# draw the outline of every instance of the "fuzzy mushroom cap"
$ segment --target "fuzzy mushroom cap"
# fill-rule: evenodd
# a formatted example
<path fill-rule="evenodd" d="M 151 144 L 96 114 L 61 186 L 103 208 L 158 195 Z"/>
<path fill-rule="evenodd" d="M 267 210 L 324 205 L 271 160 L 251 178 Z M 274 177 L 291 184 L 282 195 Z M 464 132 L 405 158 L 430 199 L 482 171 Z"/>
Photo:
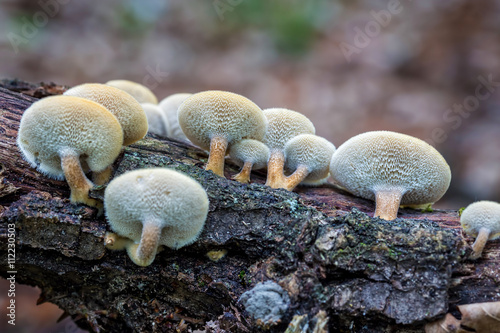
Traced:
<path fill-rule="evenodd" d="M 300 134 L 315 134 L 315 128 L 311 121 L 305 116 L 298 112 L 282 108 L 272 108 L 263 110 L 263 112 L 268 122 L 267 130 L 262 142 L 268 146 L 272 150 L 274 149 L 283 150 L 287 142 L 292 138 Z"/>
<path fill-rule="evenodd" d="M 302 181 L 304 184 L 313 183 L 328 177 L 331 158 L 335 150 L 335 146 L 327 140 L 318 136 L 310 134 L 301 134 L 288 141 L 285 146 L 285 156 L 286 160 L 285 167 L 289 172 L 294 172 L 301 165 L 306 167 L 309 173 L 306 178 Z"/>
<path fill-rule="evenodd" d="M 161 108 L 158 105 L 150 103 L 142 103 L 141 105 L 146 115 L 148 124 L 148 132 L 159 135 L 164 137 L 168 136 L 168 125 L 167 121 L 163 116 Z"/>
<path fill-rule="evenodd" d="M 118 120 L 122 127 L 124 135 L 124 145 L 128 145 L 141 139 L 147 134 L 148 126 L 146 115 L 140 104 L 129 94 L 120 89 L 110 86 L 102 84 L 89 83 L 73 87 L 65 92 L 64 95 L 69 96 L 81 97 L 91 100 L 100 104 L 112 113 Z"/>
<path fill-rule="evenodd" d="M 417 205 L 433 203 L 440 199 L 448 189 L 451 179 L 451 172 L 448 165 L 440 153 L 424 141 L 408 135 L 386 131 L 374 131 L 360 134 L 350 139 L 340 146 L 332 156 L 330 167 L 330 172 L 333 179 L 348 191 L 357 196 L 368 199 L 375 200 L 375 192 L 382 191 L 398 192 L 403 194 L 401 201 L 401 205 Z"/>
<path fill-rule="evenodd" d="M 178 110 L 178 117 L 179 123 L 184 133 L 188 139 L 196 145 L 209 151 L 211 139 L 216 136 L 223 137 L 230 145 L 243 139 L 252 139 L 261 140 L 265 134 L 266 128 L 266 119 L 261 109 L 254 103 L 246 97 L 234 93 L 223 91 L 207 91 L 194 94 L 183 102 Z"/>
<path fill-rule="evenodd" d="M 488 239 L 495 239 L 500 237 L 500 203 L 489 201 L 479 201 L 471 204 L 462 212 L 460 221 L 463 229 L 467 235 L 475 237 L 477 236 L 481 228 L 487 228 L 490 232 Z"/>
<path fill-rule="evenodd" d="M 79 153 L 81 164 L 85 165 L 92 171 L 102 171 L 112 164 L 120 152 L 123 140 L 123 135 L 121 127 L 117 119 L 103 106 L 87 99 L 70 96 L 54 96 L 42 99 L 32 104 L 24 113 L 21 119 L 17 141 L 19 147 L 27 161 L 42 172 L 56 179 L 64 179 L 60 156 L 61 152 L 69 149 Z"/>
<path fill-rule="evenodd" d="M 188 245 L 195 241 L 202 230 L 207 216 L 209 203 L 206 192 L 198 182 L 182 173 L 164 168 L 150 168 L 137 170 L 126 173 L 112 180 L 105 190 L 104 202 L 106 215 L 111 229 L 120 236 L 128 238 L 137 243 L 140 240 L 144 222 L 152 223 L 161 230 L 159 244 L 175 249 Z"/>
<path fill-rule="evenodd" d="M 132 81 L 126 80 L 110 80 L 104 84 L 115 87 L 124 91 L 128 93 L 134 97 L 139 103 L 147 103 L 158 104 L 157 98 L 153 92 L 150 89 L 143 85 Z"/>
<path fill-rule="evenodd" d="M 254 170 L 265 168 L 269 157 L 269 150 L 267 146 L 260 141 L 255 140 L 251 139 L 244 139 L 231 146 L 229 153 L 230 157 L 234 160 L 237 165 L 242 166 L 246 162 L 252 163 L 252 167 Z"/>
<path fill-rule="evenodd" d="M 193 95 L 189 93 L 178 93 L 169 96 L 163 99 L 159 104 L 159 106 L 162 110 L 163 115 L 167 119 L 169 126 L 169 136 L 182 140 L 187 140 L 187 138 L 180 127 L 178 119 L 178 107 L 189 97 Z"/>

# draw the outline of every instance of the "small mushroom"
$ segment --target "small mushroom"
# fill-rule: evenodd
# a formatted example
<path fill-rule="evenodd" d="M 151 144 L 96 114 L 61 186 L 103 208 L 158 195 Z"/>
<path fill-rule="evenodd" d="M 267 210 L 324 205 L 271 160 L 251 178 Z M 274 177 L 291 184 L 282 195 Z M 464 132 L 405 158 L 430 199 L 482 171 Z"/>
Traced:
<path fill-rule="evenodd" d="M 71 190 L 71 201 L 84 203 L 91 206 L 101 208 L 101 204 L 97 201 L 88 197 L 88 193 L 93 184 L 85 175 L 81 164 L 95 173 L 107 173 L 108 168 L 114 161 L 121 150 L 123 139 L 122 129 L 117 119 L 105 108 L 99 104 L 83 98 L 68 96 L 55 96 L 41 99 L 30 106 L 24 113 L 21 119 L 17 141 L 19 147 L 25 158 L 30 164 L 49 176 L 56 179 L 66 179 Z"/>
<path fill-rule="evenodd" d="M 317 185 L 326 181 L 328 177 L 331 158 L 335 150 L 335 146 L 327 140 L 321 137 L 311 134 L 301 134 L 288 141 L 285 146 L 285 169 L 293 173 L 289 176 L 285 178 L 282 187 L 290 191 L 292 190 L 300 183 L 307 185 Z"/>
<path fill-rule="evenodd" d="M 123 130 L 124 135 L 124 140 L 123 145 L 129 145 L 141 139 L 146 135 L 148 128 L 147 117 L 141 105 L 127 93 L 120 89 L 102 84 L 88 83 L 73 87 L 65 92 L 64 95 L 86 98 L 102 105 L 118 119 Z"/>
<path fill-rule="evenodd" d="M 279 188 L 283 186 L 285 175 L 284 175 L 285 153 L 284 155 L 285 144 L 292 138 L 300 134 L 315 134 L 315 128 L 311 121 L 306 117 L 298 112 L 282 108 L 271 108 L 263 111 L 268 121 L 268 125 L 267 130 L 262 142 L 267 145 L 270 151 L 270 156 L 268 162 L 268 174 L 266 184 L 273 188 Z"/>
<path fill-rule="evenodd" d="M 463 229 L 466 234 L 473 237 L 477 237 L 472 246 L 473 252 L 470 257 L 470 259 L 476 259 L 480 258 L 486 243 L 489 240 L 500 238 L 500 203 L 489 201 L 479 201 L 471 204 L 462 212 L 460 220 Z"/>
<path fill-rule="evenodd" d="M 139 103 L 147 103 L 158 104 L 157 98 L 153 92 L 150 89 L 143 85 L 132 81 L 126 80 L 110 80 L 104 84 L 115 87 L 124 91 L 128 93 L 134 97 Z"/>
<path fill-rule="evenodd" d="M 159 103 L 159 107 L 162 109 L 162 113 L 164 117 L 169 125 L 169 137 L 184 141 L 189 141 L 183 132 L 179 124 L 178 117 L 178 107 L 189 97 L 193 95 L 189 93 L 178 93 L 169 96 L 165 98 Z"/>
<path fill-rule="evenodd" d="M 331 176 L 338 184 L 354 195 L 376 201 L 375 215 L 387 220 L 395 220 L 400 205 L 411 206 L 419 206 L 433 203 L 440 199 L 448 189 L 451 179 L 450 168 L 440 153 L 424 141 L 408 135 L 386 131 L 374 131 L 360 134 L 350 139 L 340 146 L 332 156 L 330 167 Z"/>
<path fill-rule="evenodd" d="M 162 109 L 158 105 L 150 103 L 142 103 L 141 105 L 146 115 L 148 124 L 148 133 L 152 133 L 164 137 L 168 137 L 168 125 L 167 121 L 163 116 Z"/>
<path fill-rule="evenodd" d="M 173 249 L 177 249 L 192 243 L 196 240 L 202 230 L 207 216 L 209 202 L 206 192 L 198 182 L 184 174 L 176 171 L 164 168 L 152 168 L 148 169 L 141 169 L 128 172 L 112 180 L 105 190 L 104 201 L 106 216 L 111 229 L 120 237 L 115 237 L 108 234 L 106 241 L 110 247 L 121 248 L 116 245 L 116 240 L 126 247 L 129 256 L 135 264 L 142 266 L 149 266 L 153 261 L 160 245 L 164 245 Z M 122 242 L 121 237 L 129 238 L 132 242 Z"/>
<path fill-rule="evenodd" d="M 241 172 L 234 176 L 233 179 L 243 183 L 250 183 L 250 175 L 252 168 L 256 170 L 261 169 L 266 167 L 269 156 L 269 150 L 267 146 L 260 141 L 249 139 L 244 139 L 231 146 L 229 152 L 230 157 L 236 162 L 236 164 L 242 167 Z"/>
<path fill-rule="evenodd" d="M 211 170 L 219 176 L 224 177 L 224 160 L 228 147 L 244 139 L 262 140 L 266 130 L 266 119 L 262 111 L 255 103 L 244 97 L 234 93 L 222 91 L 206 91 L 194 94 L 183 102 L 178 110 L 178 117 L 179 123 L 184 133 L 191 142 L 200 147 L 209 151 L 209 158 L 205 170 Z"/>

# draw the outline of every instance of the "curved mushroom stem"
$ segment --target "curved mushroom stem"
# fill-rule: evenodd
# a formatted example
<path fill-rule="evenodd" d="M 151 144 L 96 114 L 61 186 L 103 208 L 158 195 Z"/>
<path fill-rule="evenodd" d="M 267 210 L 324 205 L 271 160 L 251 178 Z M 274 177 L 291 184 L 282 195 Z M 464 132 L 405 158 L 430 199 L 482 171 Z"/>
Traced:
<path fill-rule="evenodd" d="M 268 162 L 268 170 L 267 179 L 265 185 L 269 186 L 272 188 L 286 188 L 284 170 L 285 157 L 283 152 L 275 149 L 270 152 L 270 156 Z"/>
<path fill-rule="evenodd" d="M 472 246 L 473 252 L 470 256 L 469 258 L 472 259 L 477 259 L 481 257 L 484 248 L 486 243 L 488 240 L 490 234 L 490 230 L 486 228 L 482 227 L 479 231 L 476 239 Z"/>
<path fill-rule="evenodd" d="M 215 136 L 211 138 L 210 145 L 210 149 L 208 162 L 205 168 L 206 170 L 210 170 L 219 176 L 224 177 L 224 160 L 228 144 L 227 139 L 223 137 L 219 136 Z"/>
<path fill-rule="evenodd" d="M 99 215 L 101 215 L 103 211 L 103 204 L 97 200 L 89 198 L 88 194 L 93 185 L 93 183 L 85 176 L 80 163 L 79 155 L 71 149 L 66 149 L 60 152 L 61 164 L 66 180 L 71 190 L 70 201 L 77 203 L 83 203 L 99 209 Z"/>
<path fill-rule="evenodd" d="M 399 209 L 401 199 L 403 194 L 399 190 L 395 189 L 396 190 L 383 190 L 375 192 L 376 200 L 376 209 L 373 217 L 379 217 L 386 220 L 393 220 L 397 218 L 397 214 Z"/>
<path fill-rule="evenodd" d="M 134 263 L 140 266 L 147 266 L 151 264 L 154 260 L 159 246 L 159 242 L 161 234 L 161 229 L 158 225 L 158 223 L 145 221 L 143 227 L 141 237 L 139 244 L 131 244 L 127 247 L 127 251 L 129 256 Z"/>
<path fill-rule="evenodd" d="M 104 243 L 106 248 L 113 250 L 122 250 L 124 249 L 132 243 L 132 240 L 128 238 L 120 236 L 114 233 L 110 232 L 106 232 L 104 239 Z"/>
<path fill-rule="evenodd" d="M 291 191 L 308 176 L 309 172 L 308 168 L 307 167 L 303 165 L 299 165 L 295 171 L 289 176 L 285 178 L 285 189 Z"/>
<path fill-rule="evenodd" d="M 101 171 L 95 172 L 93 172 L 92 177 L 92 179 L 95 185 L 103 185 L 108 182 L 111 176 L 112 170 L 112 165 L 108 166 L 108 167 Z"/>
<path fill-rule="evenodd" d="M 250 181 L 250 177 L 251 171 L 253 164 L 252 162 L 245 162 L 240 172 L 231 178 L 242 183 L 249 183 Z"/>

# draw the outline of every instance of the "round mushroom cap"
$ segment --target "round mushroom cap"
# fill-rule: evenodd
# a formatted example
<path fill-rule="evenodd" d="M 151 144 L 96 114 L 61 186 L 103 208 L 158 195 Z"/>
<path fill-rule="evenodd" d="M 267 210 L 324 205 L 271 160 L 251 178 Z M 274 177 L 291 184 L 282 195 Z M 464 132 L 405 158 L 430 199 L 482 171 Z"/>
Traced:
<path fill-rule="evenodd" d="M 178 117 L 179 123 L 184 133 L 189 140 L 196 145 L 204 149 L 209 150 L 212 137 L 217 136 L 224 137 L 230 145 L 243 139 L 250 139 L 261 140 L 265 134 L 266 128 L 266 119 L 260 108 L 254 103 L 246 97 L 234 93 L 223 91 L 206 91 L 194 94 L 183 102 L 178 109 Z"/>
<path fill-rule="evenodd" d="M 126 80 L 110 80 L 104 84 L 115 87 L 124 91 L 128 93 L 134 97 L 139 103 L 147 103 L 158 104 L 157 98 L 151 90 L 145 86 L 141 84 L 132 81 Z"/>
<path fill-rule="evenodd" d="M 25 158 L 32 166 L 37 168 L 42 172 L 57 179 L 65 179 L 61 164 L 60 154 L 63 150 L 70 149 L 80 154 L 81 165 L 86 165 L 91 171 L 101 171 L 114 162 L 121 150 L 123 139 L 122 129 L 117 119 L 103 106 L 87 99 L 70 96 L 54 96 L 44 98 L 32 104 L 24 113 L 21 119 L 17 140 L 18 145 Z"/>
<path fill-rule="evenodd" d="M 260 141 L 255 140 L 251 139 L 244 139 L 231 146 L 229 152 L 230 157 L 234 160 L 237 165 L 242 166 L 245 162 L 249 162 L 253 164 L 252 168 L 256 170 L 261 169 L 266 167 L 269 156 L 269 150 L 267 146 Z"/>
<path fill-rule="evenodd" d="M 202 230 L 207 216 L 209 204 L 206 192 L 198 182 L 183 173 L 164 168 L 138 169 L 124 174 L 112 180 L 105 190 L 104 201 L 106 215 L 111 229 L 120 236 L 129 238 L 136 243 L 140 241 L 144 222 L 149 221 L 158 225 L 162 230 L 159 244 L 176 249 L 194 242 Z"/>
<path fill-rule="evenodd" d="M 335 150 L 335 146 L 327 140 L 321 137 L 311 134 L 301 134 L 288 141 L 285 146 L 285 167 L 288 172 L 292 173 L 301 165 L 306 167 L 309 173 L 302 183 L 307 184 L 311 181 L 314 185 L 317 181 L 328 177 L 331 158 Z"/>
<path fill-rule="evenodd" d="M 147 103 L 142 103 L 141 105 L 146 115 L 148 124 L 148 132 L 159 135 L 164 137 L 168 136 L 168 123 L 166 123 L 167 120 L 163 116 L 161 108 L 157 104 Z"/>
<path fill-rule="evenodd" d="M 312 122 L 305 116 L 298 112 L 283 108 L 271 108 L 263 110 L 263 112 L 267 119 L 268 123 L 267 130 L 262 142 L 268 146 L 272 150 L 274 149 L 283 150 L 287 142 L 292 138 L 300 134 L 315 134 L 315 128 Z"/>
<path fill-rule="evenodd" d="M 488 239 L 495 239 L 500 237 L 500 203 L 489 201 L 479 201 L 471 204 L 462 212 L 460 220 L 462 227 L 466 234 L 475 237 L 477 236 L 481 228 L 487 228 L 490 232 Z"/>
<path fill-rule="evenodd" d="M 408 135 L 387 131 L 374 131 L 360 134 L 348 140 L 337 149 L 331 158 L 330 171 L 332 177 L 336 182 L 354 195 L 368 199 L 375 200 L 375 191 L 398 191 L 403 194 L 400 205 L 417 205 L 433 203 L 440 199 L 448 189 L 451 179 L 451 171 L 445 160 L 439 152 L 424 141 Z"/>
<path fill-rule="evenodd" d="M 169 125 L 169 136 L 182 140 L 187 140 L 187 138 L 180 127 L 178 120 L 178 107 L 189 97 L 193 95 L 189 93 L 178 93 L 169 96 L 163 99 L 159 104 L 163 114 L 167 120 Z"/>
<path fill-rule="evenodd" d="M 91 100 L 100 104 L 110 111 L 118 120 L 122 127 L 124 135 L 124 140 L 123 145 L 129 145 L 141 139 L 146 135 L 148 128 L 147 117 L 141 105 L 129 94 L 120 89 L 107 85 L 95 83 L 88 83 L 73 87 L 65 92 L 64 95 L 69 96 L 73 96 L 85 98 Z"/>

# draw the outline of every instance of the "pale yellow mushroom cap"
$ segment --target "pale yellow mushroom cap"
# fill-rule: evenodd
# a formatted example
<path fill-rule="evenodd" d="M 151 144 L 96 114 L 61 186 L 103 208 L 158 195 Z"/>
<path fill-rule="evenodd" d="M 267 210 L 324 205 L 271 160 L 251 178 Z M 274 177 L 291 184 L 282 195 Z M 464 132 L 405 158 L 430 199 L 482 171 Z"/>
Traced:
<path fill-rule="evenodd" d="M 123 140 L 123 135 L 121 127 L 117 119 L 106 108 L 99 104 L 83 98 L 70 96 L 55 96 L 44 98 L 32 104 L 23 114 L 20 124 L 17 141 L 19 147 L 27 161 L 42 172 L 57 179 L 63 179 L 64 175 L 61 165 L 61 160 L 60 156 L 63 151 L 72 150 L 80 155 L 80 160 L 93 171 L 102 171 L 112 164 L 120 152 Z"/>
<path fill-rule="evenodd" d="M 194 242 L 202 230 L 207 216 L 209 204 L 206 192 L 199 183 L 185 174 L 165 168 L 151 168 L 128 172 L 112 180 L 105 190 L 104 202 L 106 215 L 111 229 L 120 236 L 128 238 L 137 243 L 144 242 L 141 238 L 144 226 L 148 225 L 154 229 L 160 230 L 158 245 L 164 245 L 176 249 Z M 153 251 L 153 260 L 156 253 L 157 245 Z"/>
<path fill-rule="evenodd" d="M 485 228 L 490 231 L 488 239 L 495 239 L 500 237 L 500 203 L 489 201 L 479 201 L 471 204 L 462 212 L 460 220 L 464 232 L 469 235 L 475 237 L 477 236 L 481 228 Z"/>
<path fill-rule="evenodd" d="M 123 145 L 129 145 L 143 138 L 146 134 L 148 129 L 147 118 L 142 106 L 131 96 L 127 93 L 120 89 L 102 84 L 92 83 L 88 83 L 73 87 L 65 92 L 64 95 L 80 97 L 88 99 L 98 103 L 102 105 L 116 116 L 122 127 L 124 135 L 124 140 Z"/>
<path fill-rule="evenodd" d="M 189 97 L 193 95 L 189 93 L 178 93 L 169 96 L 165 98 L 158 104 L 161 109 L 164 116 L 167 120 L 169 125 L 169 136 L 181 140 L 188 140 L 181 128 L 179 124 L 178 117 L 178 107 Z"/>
<path fill-rule="evenodd" d="M 118 88 L 128 93 L 134 97 L 139 103 L 147 103 L 158 104 L 157 98 L 153 92 L 150 89 L 143 85 L 132 81 L 126 80 L 110 80 L 104 84 Z"/>
<path fill-rule="evenodd" d="M 244 139 L 230 147 L 229 153 L 230 157 L 234 160 L 237 165 L 242 166 L 246 162 L 252 163 L 252 168 L 256 170 L 266 167 L 267 162 L 269 157 L 269 151 L 268 147 L 261 142 L 256 140 L 250 139 Z"/>
<path fill-rule="evenodd" d="M 178 117 L 179 123 L 184 133 L 191 142 L 206 150 L 210 149 L 210 142 L 212 138 L 216 136 L 224 138 L 230 145 L 243 139 L 252 139 L 261 140 L 265 134 L 266 128 L 266 119 L 261 110 L 258 106 L 246 97 L 234 93 L 223 91 L 206 91 L 194 94 L 183 102 L 178 110 Z"/>
<path fill-rule="evenodd" d="M 156 104 L 146 103 L 142 103 L 141 105 L 146 115 L 148 124 L 148 132 L 151 133 L 156 134 L 163 137 L 168 137 L 168 125 L 167 121 L 163 116 L 161 108 Z"/>
<path fill-rule="evenodd" d="M 301 182 L 305 184 L 315 184 L 319 181 L 328 177 L 331 158 L 335 150 L 335 146 L 327 140 L 318 136 L 310 134 L 301 134 L 288 141 L 285 146 L 285 167 L 289 172 L 293 172 L 300 166 L 304 166 L 307 168 L 308 176 Z"/>
<path fill-rule="evenodd" d="M 417 205 L 433 203 L 440 199 L 448 189 L 451 179 L 450 168 L 440 153 L 426 142 L 408 135 L 386 131 L 374 131 L 360 134 L 348 140 L 337 149 L 331 158 L 330 171 L 332 178 L 348 191 L 355 195 L 368 199 L 375 200 L 375 192 L 382 191 L 397 192 L 402 194 L 401 205 Z"/>
<path fill-rule="evenodd" d="M 262 110 L 268 121 L 267 131 L 262 141 L 264 143 L 271 149 L 283 150 L 287 142 L 292 138 L 300 134 L 315 134 L 315 128 L 311 121 L 305 116 L 298 112 L 282 108 L 271 108 Z"/>

